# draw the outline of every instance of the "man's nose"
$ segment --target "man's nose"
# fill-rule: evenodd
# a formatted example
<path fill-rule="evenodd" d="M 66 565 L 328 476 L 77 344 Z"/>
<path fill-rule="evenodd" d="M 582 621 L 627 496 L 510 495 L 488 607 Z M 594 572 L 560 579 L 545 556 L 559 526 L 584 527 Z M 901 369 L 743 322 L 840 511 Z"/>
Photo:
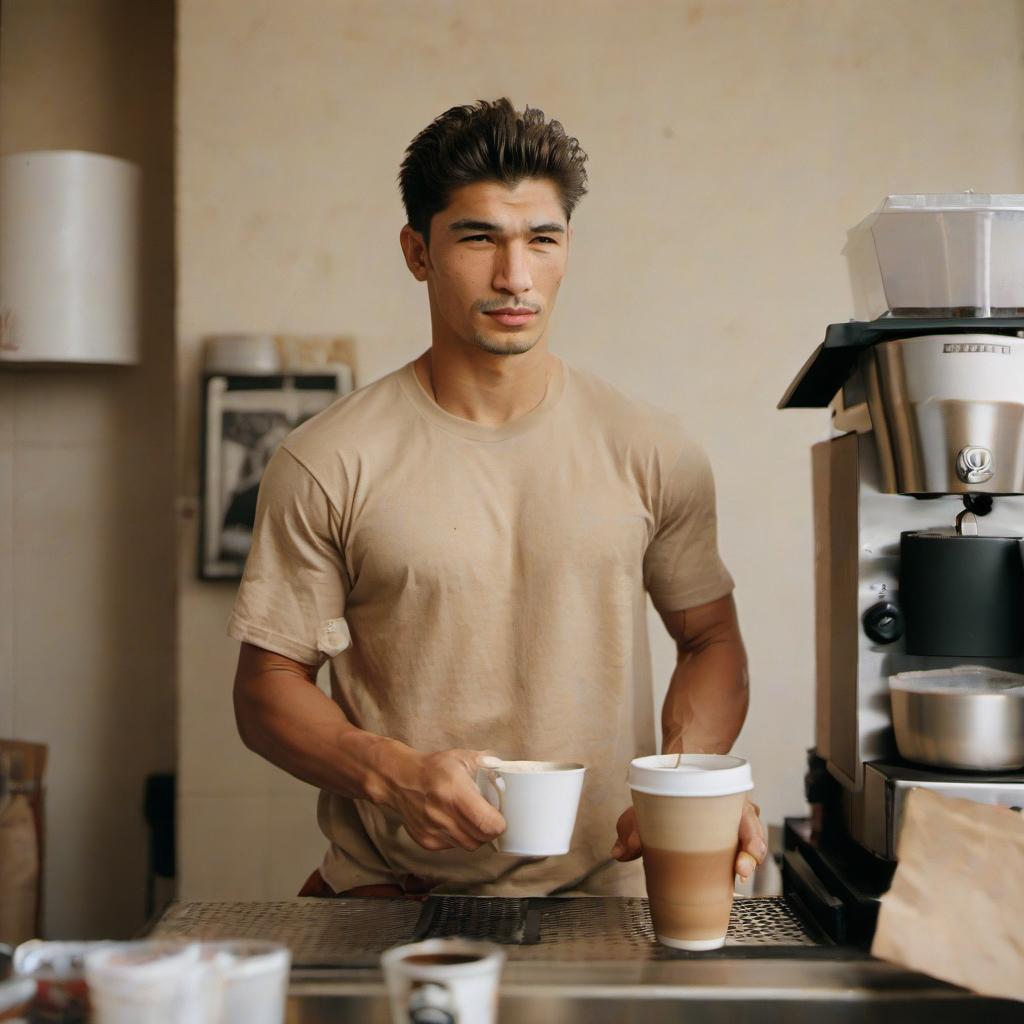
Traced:
<path fill-rule="evenodd" d="M 528 264 L 527 255 L 523 247 L 516 244 L 512 244 L 503 248 L 500 252 L 495 270 L 494 285 L 495 289 L 517 296 L 528 292 L 533 286 Z"/>

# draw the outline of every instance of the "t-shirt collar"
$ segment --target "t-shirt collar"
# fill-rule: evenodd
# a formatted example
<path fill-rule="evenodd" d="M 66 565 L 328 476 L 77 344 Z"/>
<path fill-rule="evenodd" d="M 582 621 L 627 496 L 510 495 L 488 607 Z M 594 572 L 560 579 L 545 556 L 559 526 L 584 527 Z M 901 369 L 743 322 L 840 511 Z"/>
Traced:
<path fill-rule="evenodd" d="M 444 410 L 424 388 L 416 373 L 414 361 L 406 364 L 399 373 L 399 380 L 404 394 L 424 417 L 445 431 L 470 439 L 488 442 L 501 441 L 524 433 L 534 428 L 548 416 L 560 400 L 565 388 L 566 368 L 563 360 L 557 360 L 555 370 L 549 380 L 545 394 L 540 403 L 527 413 L 499 426 L 489 426 L 456 416 Z"/>

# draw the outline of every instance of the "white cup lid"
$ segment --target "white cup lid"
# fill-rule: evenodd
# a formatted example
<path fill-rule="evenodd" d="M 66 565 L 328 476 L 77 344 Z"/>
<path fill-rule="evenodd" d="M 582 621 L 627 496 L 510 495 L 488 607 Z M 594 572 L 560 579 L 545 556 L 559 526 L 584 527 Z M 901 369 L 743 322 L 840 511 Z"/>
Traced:
<path fill-rule="evenodd" d="M 655 795 L 686 796 L 719 796 L 746 792 L 754 788 L 750 764 L 743 758 L 731 755 L 684 754 L 677 765 L 677 754 L 665 754 L 634 759 L 630 764 L 628 781 L 631 788 L 640 792 Z"/>

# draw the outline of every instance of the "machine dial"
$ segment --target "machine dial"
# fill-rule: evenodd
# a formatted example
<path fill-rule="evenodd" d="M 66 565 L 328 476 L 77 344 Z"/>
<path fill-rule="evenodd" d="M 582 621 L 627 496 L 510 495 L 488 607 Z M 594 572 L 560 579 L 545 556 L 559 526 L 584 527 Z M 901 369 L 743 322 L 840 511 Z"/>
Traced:
<path fill-rule="evenodd" d="M 902 637 L 904 630 L 904 617 L 898 606 L 889 601 L 880 601 L 867 609 L 864 613 L 862 620 L 865 633 L 873 642 L 883 645 L 893 643 Z"/>

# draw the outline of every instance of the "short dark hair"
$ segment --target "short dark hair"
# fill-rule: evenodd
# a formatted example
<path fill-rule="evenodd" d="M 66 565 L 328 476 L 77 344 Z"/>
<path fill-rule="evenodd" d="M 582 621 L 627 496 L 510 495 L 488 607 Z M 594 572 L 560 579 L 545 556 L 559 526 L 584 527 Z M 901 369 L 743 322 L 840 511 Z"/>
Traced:
<path fill-rule="evenodd" d="M 429 124 L 408 145 L 398 178 L 409 225 L 428 239 L 431 218 L 449 205 L 452 193 L 460 187 L 480 181 L 497 181 L 513 187 L 524 178 L 547 178 L 556 186 L 567 221 L 586 190 L 587 175 L 584 166 L 587 156 L 576 138 L 568 136 L 558 120 L 546 122 L 543 110 L 527 107 L 520 114 L 505 97 L 492 102 L 480 101 L 476 104 L 452 107 Z"/>

